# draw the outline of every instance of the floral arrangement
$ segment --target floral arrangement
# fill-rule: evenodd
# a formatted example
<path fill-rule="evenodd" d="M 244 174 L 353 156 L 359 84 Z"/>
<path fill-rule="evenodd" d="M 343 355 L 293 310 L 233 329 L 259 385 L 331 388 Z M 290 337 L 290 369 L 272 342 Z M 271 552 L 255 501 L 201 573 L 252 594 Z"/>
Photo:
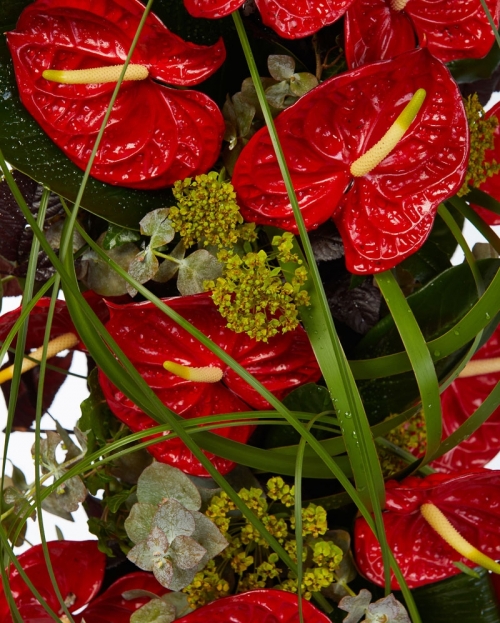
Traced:
<path fill-rule="evenodd" d="M 6 440 L 14 430 L 34 430 L 34 483 L 4 457 L 0 500 L 1 622 L 194 623 L 205 621 L 244 623 L 400 623 L 500 623 L 500 473 L 484 467 L 500 451 L 500 240 L 491 226 L 500 223 L 500 104 L 484 111 L 500 76 L 500 0 L 109 0 L 3 0 L 0 19 L 0 218 L 5 231 L 0 242 L 1 296 L 23 295 L 21 307 L 0 317 L 0 354 L 11 358 L 0 371 L 0 383 L 9 405 Z M 69 372 L 74 350 L 87 354 L 89 392 L 74 430 L 42 430 L 41 419 Z M 83 505 L 94 541 L 46 540 L 43 527 L 44 511 L 68 519 Z M 31 520 L 39 522 L 41 543 L 18 553 Z M 470 250 L 461 231 L 467 220 L 488 240 Z M 450 260 L 457 246 L 465 252 L 464 264 L 453 266 Z"/>

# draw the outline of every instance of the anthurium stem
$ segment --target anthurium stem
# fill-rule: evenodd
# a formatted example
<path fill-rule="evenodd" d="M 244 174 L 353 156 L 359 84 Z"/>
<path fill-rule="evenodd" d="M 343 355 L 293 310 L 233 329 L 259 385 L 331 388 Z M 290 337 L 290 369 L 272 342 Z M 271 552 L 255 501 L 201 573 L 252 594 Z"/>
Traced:
<path fill-rule="evenodd" d="M 465 378 L 473 376 L 496 373 L 500 372 L 500 356 L 495 358 L 492 358 L 469 361 L 465 367 L 459 375 L 459 378 Z"/>
<path fill-rule="evenodd" d="M 223 372 L 220 368 L 208 366 L 204 367 L 193 367 L 187 366 L 170 361 L 165 361 L 162 366 L 168 371 L 183 379 L 195 382 L 215 383 L 220 381 L 223 376 Z"/>
<path fill-rule="evenodd" d="M 423 89 L 418 89 L 384 136 L 364 154 L 352 163 L 350 169 L 351 174 L 355 177 L 360 177 L 365 175 L 372 170 L 390 154 L 409 128 L 420 110 L 426 97 L 426 91 Z"/>
<path fill-rule="evenodd" d="M 481 552 L 472 545 L 459 533 L 442 512 L 433 504 L 427 503 L 422 505 L 420 510 L 422 515 L 433 529 L 455 550 L 460 554 L 469 560 L 487 569 L 496 573 L 500 573 L 500 564 Z"/>
<path fill-rule="evenodd" d="M 79 338 L 73 333 L 66 333 L 50 341 L 47 346 L 46 357 L 48 359 L 65 350 L 75 347 L 79 343 Z M 33 352 L 29 354 L 29 358 L 24 358 L 23 360 L 21 373 L 32 369 L 38 365 L 44 355 L 44 351 L 43 347 L 40 347 Z M 8 380 L 12 379 L 14 368 L 14 364 L 0 371 L 0 384 Z"/>
<path fill-rule="evenodd" d="M 124 65 L 114 65 L 89 69 L 69 70 L 57 70 L 53 69 L 45 70 L 42 75 L 46 80 L 65 84 L 95 84 L 102 83 L 117 82 L 123 70 Z M 145 66 L 137 64 L 129 64 L 125 72 L 123 79 L 125 81 L 134 81 L 143 80 L 147 78 L 149 74 L 148 70 Z"/>

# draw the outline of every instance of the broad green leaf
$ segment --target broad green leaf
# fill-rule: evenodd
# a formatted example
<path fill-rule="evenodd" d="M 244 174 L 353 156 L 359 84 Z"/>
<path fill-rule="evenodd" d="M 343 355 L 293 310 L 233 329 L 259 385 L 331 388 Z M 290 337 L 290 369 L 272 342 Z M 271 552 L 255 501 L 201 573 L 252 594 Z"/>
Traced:
<path fill-rule="evenodd" d="M 458 322 L 473 306 L 477 300 L 477 291 L 475 282 L 468 266 L 464 264 L 449 269 L 434 279 L 421 289 L 407 298 L 408 303 L 427 341 L 433 340 L 453 329 Z M 399 413 L 418 400 L 418 390 L 413 373 L 405 372 L 392 376 L 358 381 L 358 386 L 361 392 L 371 425 L 379 422 L 391 414 Z M 386 316 L 365 337 L 358 346 L 355 354 L 357 359 L 374 358 L 405 350 L 391 316 Z M 435 350 L 430 352 L 435 360 L 436 370 L 439 379 L 444 378 L 458 362 L 465 352 L 464 347 L 444 358 L 439 359 L 441 353 Z M 478 261 L 477 265 L 483 277 L 484 283 L 488 285 L 500 267 L 500 260 L 491 259 Z M 457 339 L 461 336 L 457 330 Z"/>
<path fill-rule="evenodd" d="M 192 514 L 195 521 L 195 529 L 190 536 L 206 549 L 206 554 L 200 562 L 200 569 L 212 558 L 216 556 L 227 547 L 228 543 L 216 525 L 207 517 L 200 512 L 194 511 Z"/>
<path fill-rule="evenodd" d="M 169 549 L 169 555 L 173 563 L 179 568 L 183 570 L 191 570 L 197 566 L 204 557 L 206 553 L 205 548 L 200 545 L 196 540 L 189 536 L 183 535 L 179 535 L 173 541 Z"/>
<path fill-rule="evenodd" d="M 155 462 L 145 469 L 138 481 L 137 492 L 137 497 L 139 502 L 147 504 L 157 505 L 167 498 L 172 498 L 176 500 L 187 509 L 193 511 L 197 511 L 201 506 L 201 499 L 197 489 L 188 477 L 177 468 L 164 464 Z"/>
<path fill-rule="evenodd" d="M 293 75 L 290 81 L 290 93 L 297 97 L 301 97 L 314 88 L 318 85 L 318 81 L 316 77 L 312 74 L 308 72 L 301 72 Z"/>

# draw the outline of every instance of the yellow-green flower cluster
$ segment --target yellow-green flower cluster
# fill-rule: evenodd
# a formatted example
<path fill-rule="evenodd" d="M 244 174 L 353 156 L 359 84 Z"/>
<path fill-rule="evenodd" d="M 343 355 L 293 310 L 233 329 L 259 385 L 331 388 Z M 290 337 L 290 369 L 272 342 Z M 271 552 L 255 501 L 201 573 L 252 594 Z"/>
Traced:
<path fill-rule="evenodd" d="M 489 177 L 500 171 L 500 165 L 494 159 L 490 162 L 485 162 L 485 151 L 493 149 L 494 143 L 494 131 L 498 124 L 498 120 L 495 116 L 485 119 L 485 112 L 478 99 L 477 93 L 464 100 L 464 104 L 469 126 L 470 138 L 470 153 L 468 167 L 464 183 L 457 195 L 462 196 L 468 193 L 471 187 L 478 187 Z"/>
<path fill-rule="evenodd" d="M 277 588 L 297 593 L 299 589 L 297 578 L 279 558 L 260 533 L 247 518 L 242 516 L 225 493 L 213 497 L 205 513 L 217 525 L 226 527 L 225 536 L 230 545 L 215 559 L 215 565 L 197 575 L 194 582 L 185 589 L 190 604 L 195 607 L 211 600 L 214 590 L 207 585 L 212 581 L 218 592 L 226 577 L 231 584 L 231 592 L 238 593 L 259 588 Z M 310 599 L 313 593 L 332 584 L 336 579 L 335 571 L 342 561 L 342 550 L 326 537 L 322 539 L 318 537 L 327 531 L 326 510 L 320 506 L 310 504 L 302 510 L 303 534 L 302 552 L 303 572 L 301 591 L 305 599 Z M 294 488 L 286 483 L 280 476 L 268 480 L 266 493 L 257 488 L 241 489 L 238 495 L 261 521 L 267 530 L 283 547 L 293 561 L 297 563 L 297 544 L 293 530 L 294 518 L 286 508 L 294 505 Z"/>
<path fill-rule="evenodd" d="M 206 245 L 213 245 L 220 248 L 234 246 L 239 239 L 248 240 L 255 240 L 255 224 L 243 224 L 243 220 L 236 202 L 236 196 L 233 186 L 228 182 L 223 181 L 217 171 L 178 181 L 174 184 L 173 193 L 178 202 L 177 206 L 170 208 L 169 217 L 176 232 L 180 233 L 186 249 L 198 242 Z"/>
<path fill-rule="evenodd" d="M 188 602 L 191 608 L 195 608 L 200 607 L 215 600 L 228 595 L 230 591 L 229 583 L 219 575 L 214 560 L 210 560 L 205 568 L 196 574 L 194 579 L 190 585 L 183 589 L 183 592 L 186 593 Z"/>
<path fill-rule="evenodd" d="M 299 323 L 298 316 L 298 306 L 309 305 L 309 295 L 302 287 L 307 279 L 307 272 L 304 266 L 296 266 L 292 279 L 285 282 L 281 267 L 271 265 L 271 257 L 263 250 L 248 253 L 241 257 L 232 251 L 222 250 L 218 255 L 218 259 L 224 266 L 223 275 L 215 281 L 205 281 L 205 290 L 212 290 L 212 297 L 221 314 L 227 321 L 227 327 L 238 333 L 246 333 L 254 339 L 265 341 L 279 332 L 285 332 L 295 329 Z M 286 258 L 292 257 L 285 244 L 283 251 Z M 277 258 L 282 259 L 278 251 Z"/>
<path fill-rule="evenodd" d="M 426 438 L 427 440 L 425 419 L 422 411 L 420 411 L 408 420 L 388 433 L 385 438 L 395 445 L 408 451 L 416 456 L 422 456 L 426 450 Z M 379 454 L 382 470 L 385 477 L 390 477 L 405 468 L 408 464 L 402 459 L 384 448 L 379 448 Z"/>

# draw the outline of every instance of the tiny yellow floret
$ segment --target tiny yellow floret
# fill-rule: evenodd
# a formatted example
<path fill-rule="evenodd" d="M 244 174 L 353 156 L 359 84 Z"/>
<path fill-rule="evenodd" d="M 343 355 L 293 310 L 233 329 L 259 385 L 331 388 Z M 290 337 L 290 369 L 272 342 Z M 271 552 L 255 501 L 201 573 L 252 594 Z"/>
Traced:
<path fill-rule="evenodd" d="M 118 81 L 123 69 L 123 65 L 116 65 L 89 69 L 71 70 L 46 70 L 42 73 L 42 77 L 49 81 L 65 84 L 96 84 L 114 82 Z M 143 80 L 147 78 L 149 74 L 148 70 L 145 66 L 137 64 L 129 64 L 124 75 L 123 81 L 132 81 Z"/>
<path fill-rule="evenodd" d="M 426 97 L 426 91 L 423 89 L 418 89 L 384 136 L 364 154 L 352 163 L 350 169 L 350 173 L 355 177 L 360 177 L 366 175 L 385 159 L 393 150 L 409 128 L 420 110 Z"/>
<path fill-rule="evenodd" d="M 208 366 L 195 368 L 195 367 L 186 366 L 170 361 L 165 361 L 162 366 L 168 371 L 181 378 L 195 382 L 215 383 L 221 380 L 223 376 L 223 372 L 220 368 Z"/>
<path fill-rule="evenodd" d="M 73 333 L 66 333 L 50 341 L 47 346 L 46 356 L 47 360 L 65 350 L 75 347 L 79 343 L 79 338 Z M 25 358 L 23 359 L 21 372 L 23 373 L 37 366 L 43 358 L 43 346 L 37 349 L 33 352 L 29 354 L 29 359 Z M 0 371 L 0 384 L 13 378 L 14 364 Z"/>
<path fill-rule="evenodd" d="M 500 564 L 481 552 L 468 542 L 455 528 L 446 517 L 434 504 L 428 503 L 422 505 L 420 509 L 422 515 L 433 529 L 441 536 L 445 542 L 461 555 L 484 568 L 496 573 L 500 573 Z"/>

